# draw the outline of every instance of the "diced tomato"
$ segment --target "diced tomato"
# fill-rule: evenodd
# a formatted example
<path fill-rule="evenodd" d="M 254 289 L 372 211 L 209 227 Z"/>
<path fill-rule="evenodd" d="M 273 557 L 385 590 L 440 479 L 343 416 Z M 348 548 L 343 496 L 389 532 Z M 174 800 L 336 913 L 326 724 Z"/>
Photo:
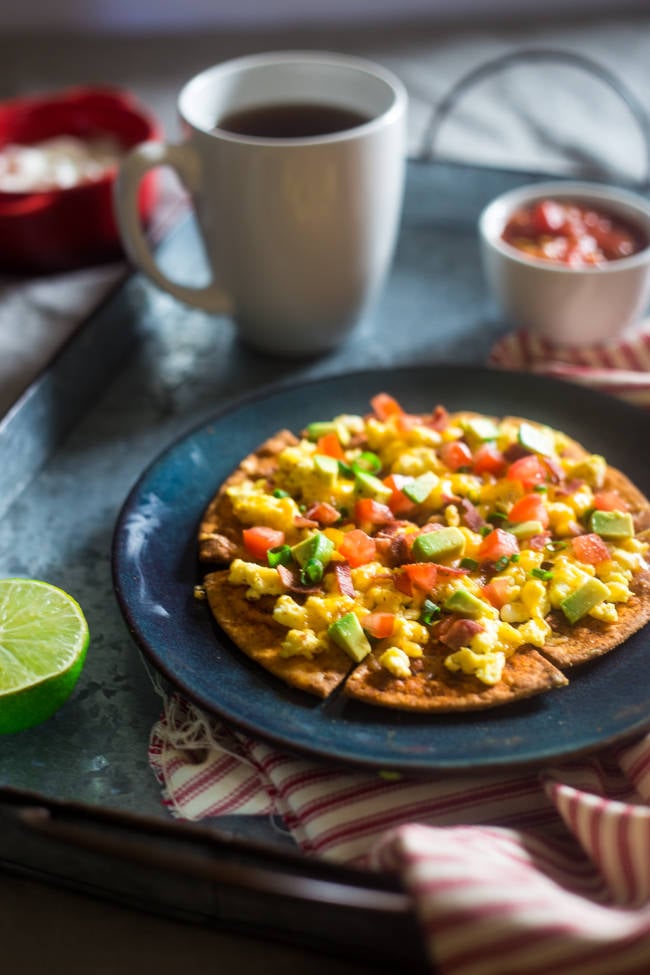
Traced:
<path fill-rule="evenodd" d="M 282 545 L 285 541 L 285 535 L 283 531 L 264 526 L 254 526 L 254 527 L 243 529 L 243 538 L 244 544 L 248 552 L 256 559 L 265 560 L 269 549 Z"/>
<path fill-rule="evenodd" d="M 379 639 L 383 639 L 391 636 L 394 630 L 395 620 L 395 616 L 393 613 L 381 612 L 375 612 L 363 617 L 361 621 L 363 629 L 369 633 L 372 637 Z"/>
<path fill-rule="evenodd" d="M 419 563 L 408 563 L 403 566 L 403 571 L 407 576 L 415 587 L 427 592 L 431 590 L 436 584 L 438 573 L 438 568 L 435 564 L 427 562 L 421 562 Z"/>
<path fill-rule="evenodd" d="M 519 551 L 518 541 L 514 535 L 504 529 L 494 528 L 482 541 L 479 547 L 478 554 L 479 561 L 497 561 L 504 556 L 508 557 Z"/>
<path fill-rule="evenodd" d="M 384 479 L 383 483 L 392 489 L 393 493 L 387 503 L 393 515 L 406 514 L 413 510 L 417 505 L 402 492 L 401 488 L 412 479 L 404 475 L 396 474 L 392 474 Z"/>
<path fill-rule="evenodd" d="M 340 520 L 341 516 L 340 512 L 332 505 L 327 502 L 317 502 L 308 509 L 306 513 L 306 517 L 317 522 L 321 525 L 330 526 L 334 524 Z"/>
<path fill-rule="evenodd" d="M 571 540 L 571 544 L 575 557 L 580 561 L 589 564 L 595 565 L 605 560 L 609 559 L 610 555 L 607 545 L 600 536 L 594 533 L 590 533 L 577 536 Z"/>
<path fill-rule="evenodd" d="M 468 445 L 461 441 L 451 441 L 443 444 L 439 449 L 439 455 L 444 464 L 452 471 L 456 471 L 463 467 L 471 468 L 473 460 L 471 451 Z"/>
<path fill-rule="evenodd" d="M 509 600 L 510 590 L 510 582 L 508 578 L 496 576 L 488 583 L 482 587 L 482 593 L 495 608 L 500 609 Z"/>
<path fill-rule="evenodd" d="M 366 564 L 374 559 L 376 554 L 376 547 L 374 539 L 369 536 L 362 529 L 353 529 L 345 534 L 338 548 L 339 553 L 347 560 L 351 567 L 357 567 L 361 565 Z"/>
<path fill-rule="evenodd" d="M 317 442 L 317 452 L 340 460 L 344 459 L 345 455 L 340 442 L 336 434 L 332 432 L 319 438 Z"/>
<path fill-rule="evenodd" d="M 396 589 L 400 592 L 410 597 L 414 596 L 413 588 L 413 584 L 409 576 L 403 572 L 399 572 L 394 575 L 394 584 Z"/>
<path fill-rule="evenodd" d="M 542 497 L 538 494 L 528 494 L 517 501 L 510 510 L 508 514 L 508 521 L 515 523 L 519 523 L 529 521 L 535 521 L 540 522 L 543 528 L 548 527 L 549 521 L 549 514 Z"/>
<path fill-rule="evenodd" d="M 502 453 L 494 442 L 486 442 L 479 445 L 474 454 L 473 459 L 473 471 L 477 474 L 489 473 L 498 477 L 504 473 L 506 466 L 506 461 Z"/>
<path fill-rule="evenodd" d="M 360 526 L 375 525 L 384 525 L 394 520 L 394 515 L 390 507 L 371 498 L 362 498 L 355 503 L 354 516 L 356 524 Z"/>
<path fill-rule="evenodd" d="M 521 482 L 525 490 L 529 490 L 538 484 L 544 483 L 548 478 L 548 470 L 537 455 L 531 454 L 520 458 L 516 460 L 508 467 L 506 476 L 510 480 L 515 480 Z"/>
<path fill-rule="evenodd" d="M 404 413 L 404 411 L 396 399 L 387 393 L 383 392 L 376 395 L 370 400 L 370 404 L 375 414 L 380 421 L 384 422 L 391 416 L 398 416 Z"/>
<path fill-rule="evenodd" d="M 599 510 L 609 511 L 612 510 L 625 511 L 629 510 L 629 504 L 620 495 L 615 489 L 611 491 L 599 492 L 594 495 L 593 503 L 595 508 Z"/>

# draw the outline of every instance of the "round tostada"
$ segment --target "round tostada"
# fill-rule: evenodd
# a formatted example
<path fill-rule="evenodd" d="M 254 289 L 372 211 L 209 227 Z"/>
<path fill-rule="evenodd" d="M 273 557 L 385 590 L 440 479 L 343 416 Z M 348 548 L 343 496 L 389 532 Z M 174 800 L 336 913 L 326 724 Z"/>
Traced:
<path fill-rule="evenodd" d="M 427 414 L 410 414 L 388 393 L 378 393 L 366 415 L 341 414 L 332 420 L 311 422 L 298 436 L 283 429 L 248 456 L 220 487 L 204 513 L 199 530 L 199 557 L 207 571 L 202 588 L 215 619 L 241 651 L 290 685 L 324 698 L 341 686 L 346 695 L 373 705 L 419 712 L 470 710 L 499 706 L 567 684 L 566 670 L 612 650 L 650 619 L 650 573 L 646 560 L 650 504 L 629 478 L 565 434 L 540 423 L 516 417 L 497 418 L 469 411 L 450 413 L 440 405 Z"/>

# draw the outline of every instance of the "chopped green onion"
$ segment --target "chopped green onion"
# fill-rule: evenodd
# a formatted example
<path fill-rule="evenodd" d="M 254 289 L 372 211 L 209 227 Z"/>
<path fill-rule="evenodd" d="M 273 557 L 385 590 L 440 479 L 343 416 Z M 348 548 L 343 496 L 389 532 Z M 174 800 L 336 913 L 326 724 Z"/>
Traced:
<path fill-rule="evenodd" d="M 553 578 L 553 571 L 547 570 L 540 568 L 535 568 L 531 570 L 531 576 L 542 580 L 547 581 Z"/>
<path fill-rule="evenodd" d="M 492 523 L 508 521 L 507 514 L 501 511 L 496 510 L 487 516 L 487 520 Z"/>
<path fill-rule="evenodd" d="M 339 472 L 343 477 L 350 479 L 355 479 L 355 472 L 351 466 L 347 464 L 343 461 L 339 460 L 338 462 Z"/>
<path fill-rule="evenodd" d="M 322 580 L 324 572 L 324 566 L 318 559 L 314 558 L 308 560 L 302 569 L 300 575 L 300 580 L 303 585 L 315 584 Z"/>
<path fill-rule="evenodd" d="M 267 550 L 267 562 L 270 567 L 275 567 L 280 564 L 287 565 L 292 561 L 291 550 L 289 545 L 284 544 L 279 546 L 274 547 Z"/>
<path fill-rule="evenodd" d="M 494 562 L 494 569 L 496 572 L 500 572 L 504 570 L 509 563 L 511 557 L 504 555 Z"/>
<path fill-rule="evenodd" d="M 513 563 L 518 563 L 520 560 L 520 554 L 518 553 L 513 553 L 510 557 L 510 562 Z"/>
<path fill-rule="evenodd" d="M 421 611 L 420 620 L 424 625 L 430 625 L 433 621 L 433 620 L 439 616 L 441 611 L 439 606 L 429 599 L 425 599 L 422 605 Z"/>
<path fill-rule="evenodd" d="M 533 487 L 534 491 L 538 493 L 547 493 L 548 489 L 546 485 L 540 484 L 538 484 Z"/>
<path fill-rule="evenodd" d="M 468 557 L 463 557 L 460 562 L 460 567 L 467 569 L 472 571 L 478 568 L 479 563 L 475 559 Z"/>
<path fill-rule="evenodd" d="M 566 541 L 560 540 L 548 542 L 545 547 L 548 551 L 552 552 L 556 552 L 566 548 L 568 544 Z"/>
<path fill-rule="evenodd" d="M 289 493 L 283 489 L 277 488 L 273 491 L 273 498 L 284 498 L 289 497 Z"/>
<path fill-rule="evenodd" d="M 381 461 L 377 454 L 370 451 L 364 451 L 352 463 L 352 469 L 355 474 L 361 472 L 375 475 L 381 471 L 382 465 Z"/>

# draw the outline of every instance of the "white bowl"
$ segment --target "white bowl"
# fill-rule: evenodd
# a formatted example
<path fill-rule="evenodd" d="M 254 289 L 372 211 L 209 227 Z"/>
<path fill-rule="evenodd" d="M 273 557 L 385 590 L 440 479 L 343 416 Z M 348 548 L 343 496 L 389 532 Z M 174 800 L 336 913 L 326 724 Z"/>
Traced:
<path fill-rule="evenodd" d="M 642 197 L 624 190 L 587 182 L 556 181 L 523 186 L 499 196 L 484 209 L 479 219 L 481 254 L 485 275 L 496 299 L 510 323 L 557 342 L 571 344 L 586 344 L 611 340 L 641 317 L 650 299 L 650 245 L 631 256 L 588 267 L 572 267 L 529 256 L 502 240 L 502 234 L 509 217 L 519 208 L 547 199 L 570 201 L 604 211 L 639 229 L 646 241 L 650 242 L 650 203 Z"/>

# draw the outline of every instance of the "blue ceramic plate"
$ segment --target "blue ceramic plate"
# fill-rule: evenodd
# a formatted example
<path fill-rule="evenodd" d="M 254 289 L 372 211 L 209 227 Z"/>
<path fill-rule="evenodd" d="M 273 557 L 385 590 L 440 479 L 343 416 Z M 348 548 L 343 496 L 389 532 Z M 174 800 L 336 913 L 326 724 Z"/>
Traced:
<path fill-rule="evenodd" d="M 647 627 L 603 658 L 573 670 L 569 686 L 496 710 L 456 715 L 420 716 L 364 706 L 337 694 L 324 702 L 288 687 L 240 653 L 213 622 L 207 604 L 194 600 L 193 587 L 200 578 L 195 538 L 200 515 L 222 481 L 247 453 L 282 426 L 300 430 L 307 422 L 344 412 L 365 412 L 371 395 L 384 389 L 397 397 L 409 411 L 426 411 L 441 402 L 451 409 L 465 408 L 498 415 L 511 414 L 544 421 L 568 433 L 624 471 L 650 496 L 650 473 L 643 446 L 650 440 L 650 417 L 639 409 L 580 387 L 531 375 L 468 367 L 432 366 L 351 374 L 269 391 L 237 402 L 172 445 L 146 470 L 126 501 L 116 526 L 113 555 L 114 579 L 118 601 L 135 640 L 156 669 L 195 703 L 239 727 L 288 749 L 339 762 L 403 772 L 424 773 L 440 770 L 482 770 L 555 760 L 638 734 L 650 723 L 649 636 Z"/>

